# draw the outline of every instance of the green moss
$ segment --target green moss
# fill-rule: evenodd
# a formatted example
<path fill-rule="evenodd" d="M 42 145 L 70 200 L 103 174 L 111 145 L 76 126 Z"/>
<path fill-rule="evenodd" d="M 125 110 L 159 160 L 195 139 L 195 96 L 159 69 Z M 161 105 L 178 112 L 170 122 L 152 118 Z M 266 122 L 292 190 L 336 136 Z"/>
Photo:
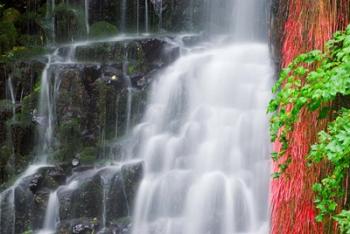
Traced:
<path fill-rule="evenodd" d="M 12 111 L 13 105 L 11 101 L 6 99 L 2 99 L 4 100 L 0 100 L 0 112 L 8 112 Z"/>
<path fill-rule="evenodd" d="M 43 46 L 43 42 L 41 36 L 39 35 L 32 35 L 24 34 L 19 36 L 18 41 L 22 46 L 29 47 L 36 47 Z"/>
<path fill-rule="evenodd" d="M 9 159 L 12 153 L 11 148 L 7 145 L 3 145 L 2 147 L 1 145 L 0 152 L 0 166 L 3 167 L 7 164 L 7 162 Z"/>
<path fill-rule="evenodd" d="M 81 163 L 86 164 L 93 164 L 96 160 L 97 155 L 98 153 L 96 148 L 94 147 L 85 147 L 80 153 L 80 159 Z"/>
<path fill-rule="evenodd" d="M 54 153 L 54 157 L 53 155 L 55 161 L 61 161 L 59 162 L 70 160 L 79 152 L 82 146 L 80 131 L 80 123 L 78 119 L 72 119 L 72 120 L 62 123 L 61 124 L 58 129 L 58 137 L 61 144 L 60 145 L 60 149 Z"/>
<path fill-rule="evenodd" d="M 105 37 L 114 36 L 116 35 L 118 31 L 116 27 L 113 25 L 105 21 L 100 21 L 91 25 L 89 37 L 92 38 L 96 39 Z"/>
<path fill-rule="evenodd" d="M 16 45 L 17 31 L 13 23 L 14 22 L 5 21 L 1 21 L 0 24 L 0 54 L 2 54 L 7 51 L 11 49 Z"/>
<path fill-rule="evenodd" d="M 0 57 L 0 62 L 9 63 L 19 61 L 24 61 L 32 59 L 36 57 L 38 57 L 47 53 L 49 51 L 45 48 L 41 47 L 30 48 L 22 47 L 12 47 L 14 48 L 1 56 Z"/>
<path fill-rule="evenodd" d="M 13 8 L 9 8 L 5 10 L 4 9 L 2 20 L 5 21 L 11 22 L 15 22 L 19 19 L 20 15 L 21 15 L 19 11 Z"/>

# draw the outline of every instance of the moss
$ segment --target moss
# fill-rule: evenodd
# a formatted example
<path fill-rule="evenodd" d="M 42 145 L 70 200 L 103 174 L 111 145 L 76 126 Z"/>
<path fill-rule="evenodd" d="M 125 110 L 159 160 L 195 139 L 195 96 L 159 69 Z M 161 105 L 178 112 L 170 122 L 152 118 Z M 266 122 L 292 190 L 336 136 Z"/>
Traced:
<path fill-rule="evenodd" d="M 43 42 L 41 36 L 39 35 L 32 35 L 24 34 L 19 36 L 18 41 L 22 46 L 29 47 L 36 47 L 43 46 Z"/>
<path fill-rule="evenodd" d="M 22 102 L 21 103 L 21 111 L 17 116 L 18 121 L 22 122 L 22 124 L 29 125 L 33 124 L 32 123 L 32 111 L 36 108 L 40 90 L 34 90 L 31 94 L 23 98 Z"/>
<path fill-rule="evenodd" d="M 94 147 L 85 147 L 80 153 L 80 159 L 81 163 L 86 164 L 93 164 L 95 161 L 98 153 L 96 148 Z"/>
<path fill-rule="evenodd" d="M 9 8 L 3 11 L 3 15 L 2 20 L 4 21 L 13 22 L 13 23 L 17 21 L 19 19 L 20 15 L 21 15 L 19 11 L 13 8 Z"/>
<path fill-rule="evenodd" d="M 9 63 L 11 63 L 19 61 L 25 61 L 38 57 L 47 53 L 49 51 L 45 48 L 39 47 L 32 48 L 28 48 L 21 46 L 19 47 L 13 47 L 12 50 L 9 51 L 1 56 L 0 57 L 0 62 Z"/>
<path fill-rule="evenodd" d="M 0 152 L 0 166 L 3 167 L 7 164 L 7 162 L 9 159 L 12 153 L 11 148 L 7 145 L 3 145 L 2 147 L 1 145 Z"/>
<path fill-rule="evenodd" d="M 0 54 L 2 54 L 7 51 L 11 49 L 16 45 L 17 31 L 13 23 L 14 22 L 5 21 L 1 21 L 0 24 Z"/>
<path fill-rule="evenodd" d="M 35 233 L 31 230 L 26 230 L 26 231 L 21 234 L 31 234 Z"/>
<path fill-rule="evenodd" d="M 92 38 L 96 39 L 105 37 L 114 36 L 118 33 L 117 27 L 105 21 L 100 21 L 91 25 L 89 37 Z"/>
<path fill-rule="evenodd" d="M 58 137 L 61 144 L 59 150 L 54 153 L 54 160 L 59 161 L 64 161 L 71 160 L 80 150 L 82 146 L 80 130 L 80 123 L 78 119 L 72 119 L 61 124 L 58 129 Z"/>
<path fill-rule="evenodd" d="M 0 100 L 0 112 L 8 112 L 12 111 L 13 105 L 11 101 L 6 99 L 2 99 L 4 100 Z"/>

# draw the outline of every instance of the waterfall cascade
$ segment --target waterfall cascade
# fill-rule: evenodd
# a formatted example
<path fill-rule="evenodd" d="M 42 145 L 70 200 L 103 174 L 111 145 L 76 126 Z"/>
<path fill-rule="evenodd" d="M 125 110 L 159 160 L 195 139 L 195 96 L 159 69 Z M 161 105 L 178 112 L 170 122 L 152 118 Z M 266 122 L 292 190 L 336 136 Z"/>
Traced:
<path fill-rule="evenodd" d="M 159 76 L 152 89 L 145 116 L 141 124 L 135 127 L 131 141 L 134 145 L 133 152 L 145 162 L 145 175 L 140 186 L 135 206 L 133 234 L 176 233 L 197 234 L 268 233 L 268 227 L 269 141 L 265 109 L 270 97 L 272 72 L 267 44 L 260 41 L 256 33 L 260 26 L 247 17 L 263 10 L 259 1 L 248 1 L 226 1 L 225 16 L 233 15 L 223 20 L 234 22 L 223 25 L 232 29 L 231 42 L 216 48 L 207 48 L 202 52 L 194 52 L 182 57 Z M 214 23 L 221 21 L 220 10 L 211 4 L 211 10 L 216 12 Z"/>
<path fill-rule="evenodd" d="M 123 0 L 113 12 L 120 11 L 119 25 L 122 35 L 56 45 L 43 70 L 37 111 L 32 114 L 38 128 L 37 161 L 43 163 L 63 161 L 60 165 L 38 165 L 30 167 L 17 181 L 15 185 L 0 194 L 0 233 L 16 233 L 29 227 L 40 233 L 80 233 L 91 231 L 101 233 L 166 234 L 204 234 L 267 233 L 269 228 L 268 216 L 269 158 L 270 149 L 265 110 L 270 94 L 273 71 L 270 63 L 268 46 L 263 37 L 265 24 L 251 18 L 252 13 L 264 19 L 265 1 L 255 0 L 225 0 L 218 4 L 205 0 L 191 0 L 186 11 L 180 12 L 190 28 L 194 28 L 199 9 L 204 12 L 204 34 L 175 34 L 164 35 L 164 30 L 172 21 L 165 12 L 176 8 L 175 3 L 163 0 L 137 0 L 137 29 L 147 34 L 127 35 L 131 15 L 136 13 L 128 8 L 136 4 Z M 92 32 L 93 23 L 98 11 L 95 0 L 85 0 L 83 25 L 87 33 Z M 50 1 L 49 13 L 55 10 L 55 1 Z M 23 207 L 15 203 L 17 194 L 23 203 Z M 32 211 L 18 218 L 18 211 Z M 156 24 L 162 35 L 153 34 Z M 148 100 L 143 94 L 150 88 Z M 36 212 L 41 213 L 36 217 L 29 216 Z M 145 112 L 143 118 L 139 118 L 140 112 Z M 12 214 L 5 218 L 4 211 Z M 41 199 L 40 209 L 37 201 Z"/>

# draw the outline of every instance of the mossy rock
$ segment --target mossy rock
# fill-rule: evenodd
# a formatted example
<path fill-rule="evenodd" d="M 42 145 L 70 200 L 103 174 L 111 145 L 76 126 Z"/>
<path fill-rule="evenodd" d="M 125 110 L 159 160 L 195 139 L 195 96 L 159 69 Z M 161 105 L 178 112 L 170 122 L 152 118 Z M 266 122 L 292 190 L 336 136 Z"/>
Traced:
<path fill-rule="evenodd" d="M 100 21 L 95 23 L 90 27 L 90 32 L 89 37 L 95 39 L 114 36 L 118 33 L 117 27 L 105 21 Z"/>

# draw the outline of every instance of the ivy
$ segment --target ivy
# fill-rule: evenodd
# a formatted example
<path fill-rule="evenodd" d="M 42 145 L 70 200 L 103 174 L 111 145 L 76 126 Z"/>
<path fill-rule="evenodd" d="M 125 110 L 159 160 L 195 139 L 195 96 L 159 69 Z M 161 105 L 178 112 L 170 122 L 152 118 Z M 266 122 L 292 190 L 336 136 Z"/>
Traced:
<path fill-rule="evenodd" d="M 293 159 L 288 153 L 289 145 L 292 140 L 290 135 L 300 118 L 303 110 L 318 113 L 319 120 L 325 118 L 331 113 L 336 116 L 335 120 L 329 124 L 326 130 L 318 133 L 318 142 L 312 146 L 307 158 L 311 164 L 316 164 L 322 161 L 328 161 L 331 168 L 328 174 L 318 183 L 314 184 L 313 189 L 316 194 L 315 204 L 319 211 L 319 215 L 315 218 L 320 222 L 326 217 L 330 217 L 337 221 L 343 233 L 350 233 L 350 211 L 344 210 L 340 212 L 339 200 L 344 197 L 345 193 L 343 184 L 350 166 L 350 110 L 344 108 L 339 111 L 332 111 L 330 104 L 338 97 L 350 95 L 350 26 L 343 32 L 336 32 L 332 39 L 327 42 L 323 51 L 316 50 L 297 56 L 281 73 L 278 81 L 273 88 L 275 95 L 274 99 L 270 101 L 267 112 L 272 114 L 270 122 L 271 141 L 277 141 L 281 143 L 281 151 L 272 153 L 273 160 L 279 163 L 279 170 L 273 174 L 274 178 L 280 177 L 286 170 Z"/>
<path fill-rule="evenodd" d="M 335 215 L 338 206 L 337 201 L 343 197 L 345 193 L 343 184 L 347 172 L 350 166 L 350 109 L 343 109 L 340 114 L 336 119 L 336 120 L 329 124 L 327 131 L 321 131 L 319 134 L 319 139 L 317 144 L 313 145 L 307 158 L 313 163 L 319 163 L 324 160 L 328 160 L 330 163 L 332 168 L 328 175 L 318 183 L 314 184 L 313 189 L 316 193 L 315 203 L 320 212 L 316 219 L 321 222 L 325 216 L 331 215 Z M 349 223 L 349 234 L 350 232 L 350 216 L 339 215 L 341 216 L 336 216 L 338 221 L 343 220 L 346 216 Z"/>

